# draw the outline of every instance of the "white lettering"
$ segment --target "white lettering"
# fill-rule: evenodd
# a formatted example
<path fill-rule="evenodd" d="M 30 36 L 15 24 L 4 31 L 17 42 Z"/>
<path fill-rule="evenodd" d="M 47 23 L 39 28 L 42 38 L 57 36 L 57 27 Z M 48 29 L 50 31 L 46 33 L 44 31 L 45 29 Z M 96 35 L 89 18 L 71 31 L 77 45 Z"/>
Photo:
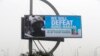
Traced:
<path fill-rule="evenodd" d="M 71 28 L 73 23 L 73 21 L 72 20 L 68 20 L 66 17 L 62 16 L 63 17 L 51 17 L 52 21 L 51 19 L 51 24 L 52 28 Z"/>

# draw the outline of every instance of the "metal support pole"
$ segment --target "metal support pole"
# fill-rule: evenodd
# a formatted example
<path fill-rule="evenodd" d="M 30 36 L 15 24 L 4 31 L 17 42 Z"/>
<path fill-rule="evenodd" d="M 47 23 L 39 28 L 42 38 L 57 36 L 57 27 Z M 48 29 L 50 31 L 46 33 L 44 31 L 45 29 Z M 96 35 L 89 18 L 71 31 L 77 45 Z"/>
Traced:
<path fill-rule="evenodd" d="M 32 39 L 29 39 L 29 56 L 32 56 Z"/>
<path fill-rule="evenodd" d="M 29 56 L 32 56 L 32 39 L 29 39 Z M 33 3 L 33 0 L 30 0 L 30 15 L 32 15 L 33 9 L 33 5 L 32 7 Z"/>
<path fill-rule="evenodd" d="M 34 14 L 33 13 L 33 0 L 30 0 L 30 15 Z"/>

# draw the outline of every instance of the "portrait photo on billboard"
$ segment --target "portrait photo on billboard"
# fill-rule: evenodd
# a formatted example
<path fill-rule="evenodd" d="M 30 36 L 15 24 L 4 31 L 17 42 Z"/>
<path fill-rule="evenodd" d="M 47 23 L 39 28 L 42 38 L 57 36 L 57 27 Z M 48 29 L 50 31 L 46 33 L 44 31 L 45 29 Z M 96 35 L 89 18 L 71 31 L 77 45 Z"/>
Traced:
<path fill-rule="evenodd" d="M 26 16 L 22 17 L 22 38 L 28 38 L 39 37 L 43 36 L 41 37 L 45 36 L 45 31 L 43 30 L 44 28 L 44 17 L 42 16 L 36 16 L 32 15 L 34 16 L 24 15 Z"/>

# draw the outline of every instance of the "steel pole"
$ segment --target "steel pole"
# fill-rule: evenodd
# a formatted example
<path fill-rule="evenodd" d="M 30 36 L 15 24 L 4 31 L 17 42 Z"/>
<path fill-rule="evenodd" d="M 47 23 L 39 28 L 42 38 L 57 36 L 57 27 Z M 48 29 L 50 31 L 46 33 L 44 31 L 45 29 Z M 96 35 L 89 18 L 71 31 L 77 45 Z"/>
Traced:
<path fill-rule="evenodd" d="M 32 56 L 32 39 L 29 39 L 29 56 Z"/>
<path fill-rule="evenodd" d="M 33 0 L 30 0 L 30 15 L 34 14 L 32 13 L 33 11 Z"/>
<path fill-rule="evenodd" d="M 32 56 L 32 39 L 29 39 L 29 56 Z M 32 15 L 33 9 L 33 5 L 32 7 L 33 3 L 33 0 L 30 0 L 30 15 Z"/>

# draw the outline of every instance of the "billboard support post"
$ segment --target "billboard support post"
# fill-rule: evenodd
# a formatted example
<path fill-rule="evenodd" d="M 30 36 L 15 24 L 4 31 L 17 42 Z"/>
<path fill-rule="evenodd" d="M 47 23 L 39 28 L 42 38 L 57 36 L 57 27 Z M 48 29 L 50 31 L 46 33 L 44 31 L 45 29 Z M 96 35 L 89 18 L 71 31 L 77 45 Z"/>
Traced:
<path fill-rule="evenodd" d="M 32 56 L 32 39 L 29 39 L 29 56 Z M 33 9 L 33 5 L 32 7 L 33 1 L 34 0 L 30 0 L 30 15 L 32 15 Z"/>
<path fill-rule="evenodd" d="M 59 38 L 57 41 L 57 42 L 50 52 L 48 52 L 52 55 L 55 50 L 56 50 L 59 45 L 61 41 L 64 41 L 64 38 Z M 40 0 L 50 6 L 53 10 L 56 15 L 59 15 L 58 11 L 56 9 L 51 3 L 46 0 Z M 27 56 L 32 56 L 32 40 L 36 40 L 31 38 L 29 40 L 29 55 Z M 29 5 L 30 9 L 29 14 L 32 15 L 33 15 L 33 0 L 30 0 L 30 7 Z M 53 41 L 53 40 L 54 39 L 50 40 Z M 55 39 L 56 39 L 56 38 L 55 37 Z"/>
<path fill-rule="evenodd" d="M 30 0 L 30 15 L 34 14 L 32 13 L 33 11 L 33 0 Z"/>
<path fill-rule="evenodd" d="M 32 56 L 32 39 L 29 39 L 29 56 Z"/>

